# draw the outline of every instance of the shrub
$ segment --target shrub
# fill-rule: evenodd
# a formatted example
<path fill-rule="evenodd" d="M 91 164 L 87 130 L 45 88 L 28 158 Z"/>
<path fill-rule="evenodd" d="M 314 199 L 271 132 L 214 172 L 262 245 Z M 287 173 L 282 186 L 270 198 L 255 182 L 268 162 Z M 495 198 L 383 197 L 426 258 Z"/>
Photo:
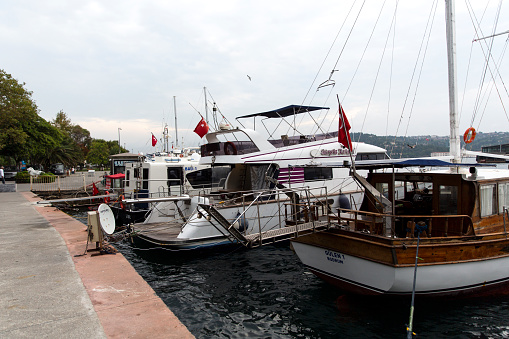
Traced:
<path fill-rule="evenodd" d="M 50 183 L 55 182 L 56 178 L 55 174 L 49 173 L 43 173 L 37 177 L 33 177 L 33 183 Z M 21 171 L 23 172 L 18 172 L 15 177 L 16 184 L 17 183 L 30 183 L 30 174 L 26 171 Z"/>

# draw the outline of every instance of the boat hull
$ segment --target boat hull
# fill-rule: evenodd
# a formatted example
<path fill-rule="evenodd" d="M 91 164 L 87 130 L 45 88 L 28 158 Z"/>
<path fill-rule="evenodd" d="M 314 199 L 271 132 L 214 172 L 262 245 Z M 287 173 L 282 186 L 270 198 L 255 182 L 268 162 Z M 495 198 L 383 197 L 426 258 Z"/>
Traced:
<path fill-rule="evenodd" d="M 346 236 L 339 242 L 342 246 L 329 246 L 306 240 L 313 239 L 313 235 L 302 237 L 292 242 L 293 249 L 307 268 L 319 277 L 347 292 L 366 295 L 407 295 L 412 294 L 415 266 L 410 263 L 411 257 L 415 262 L 416 246 L 407 247 L 387 246 L 386 238 L 378 244 L 374 241 L 364 240 L 365 256 L 354 253 L 359 246 L 359 239 L 351 240 Z M 429 296 L 458 295 L 477 293 L 488 294 L 495 290 L 509 290 L 509 256 L 506 251 L 509 246 L 509 241 L 503 239 L 488 241 L 483 245 L 478 241 L 473 240 L 471 246 L 481 252 L 490 253 L 489 249 L 500 248 L 496 255 L 488 255 L 478 260 L 456 258 L 442 262 L 438 254 L 443 252 L 439 244 L 424 245 L 419 248 L 419 256 L 415 288 L 416 294 Z M 457 252 L 469 253 L 469 245 L 464 242 L 460 245 L 466 247 Z M 455 244 L 448 241 L 444 246 L 452 252 Z"/>

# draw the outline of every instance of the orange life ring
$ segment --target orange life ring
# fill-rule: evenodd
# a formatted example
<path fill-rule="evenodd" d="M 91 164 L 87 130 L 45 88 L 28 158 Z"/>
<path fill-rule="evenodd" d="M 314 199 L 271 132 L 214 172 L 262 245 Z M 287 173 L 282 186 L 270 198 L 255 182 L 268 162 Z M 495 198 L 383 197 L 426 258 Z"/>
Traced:
<path fill-rule="evenodd" d="M 109 197 L 105 197 L 104 199 L 104 203 L 108 204 L 110 202 L 110 198 Z M 109 192 L 107 191 L 104 193 L 107 195 L 109 195 Z"/>
<path fill-rule="evenodd" d="M 233 142 L 227 141 L 224 145 L 224 151 L 225 155 L 237 155 L 237 150 L 235 145 Z"/>
<path fill-rule="evenodd" d="M 465 131 L 463 138 L 465 143 L 468 144 L 474 141 L 474 140 L 476 136 L 476 132 L 474 128 L 472 126 Z"/>
<path fill-rule="evenodd" d="M 185 156 L 182 154 L 180 154 L 180 157 L 183 158 Z"/>

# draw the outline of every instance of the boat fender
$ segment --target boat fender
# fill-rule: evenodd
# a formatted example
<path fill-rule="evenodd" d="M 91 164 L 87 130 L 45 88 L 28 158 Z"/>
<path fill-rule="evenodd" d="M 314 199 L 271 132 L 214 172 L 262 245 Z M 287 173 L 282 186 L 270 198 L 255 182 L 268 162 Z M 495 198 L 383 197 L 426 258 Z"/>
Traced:
<path fill-rule="evenodd" d="M 340 194 L 338 199 L 339 205 L 340 208 L 349 209 L 351 209 L 351 205 L 349 200 L 347 196 L 343 194 Z"/>
<path fill-rule="evenodd" d="M 241 215 L 243 216 L 237 221 L 237 225 L 239 232 L 243 232 L 243 231 L 247 230 L 248 226 L 248 222 L 246 219 L 245 215 Z M 239 217 L 241 214 L 242 213 L 238 212 L 235 218 L 235 219 L 239 218 Z"/>
<path fill-rule="evenodd" d="M 121 208 L 121 209 L 125 210 L 126 208 L 126 207 L 123 201 L 124 199 L 124 195 L 120 195 L 119 198 L 119 204 Z"/>
<path fill-rule="evenodd" d="M 104 203 L 108 204 L 110 201 L 110 197 L 105 197 L 104 199 Z M 108 191 L 104 192 L 107 194 L 105 195 L 109 195 L 109 192 Z"/>
<path fill-rule="evenodd" d="M 476 136 L 476 131 L 472 126 L 465 131 L 463 138 L 465 143 L 468 144 L 474 141 L 474 140 Z"/>
<path fill-rule="evenodd" d="M 224 151 L 225 155 L 237 155 L 237 151 L 236 147 L 234 143 L 230 141 L 227 141 L 224 145 Z"/>

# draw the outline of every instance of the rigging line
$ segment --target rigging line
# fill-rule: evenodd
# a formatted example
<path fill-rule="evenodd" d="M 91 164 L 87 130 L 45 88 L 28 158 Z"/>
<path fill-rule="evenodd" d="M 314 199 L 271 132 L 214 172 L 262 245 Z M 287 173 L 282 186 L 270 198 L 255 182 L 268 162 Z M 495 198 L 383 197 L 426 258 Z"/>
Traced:
<path fill-rule="evenodd" d="M 429 14 L 427 23 L 423 35 L 417 57 L 412 74 L 408 88 L 405 98 L 403 106 L 394 138 L 393 144 L 391 148 L 391 155 L 393 150 L 396 143 L 397 137 L 398 132 L 402 122 L 405 110 L 409 96 L 416 71 L 423 46 L 427 32 L 428 27 L 431 16 L 431 14 L 433 11 L 433 5 L 435 5 L 436 6 L 434 1 L 434 4 L 430 7 L 430 12 Z"/>
<path fill-rule="evenodd" d="M 500 80 L 505 91 L 508 96 L 509 96 L 508 90 L 502 77 L 500 74 L 500 67 L 496 65 L 498 64 L 494 61 L 494 65 L 496 73 L 496 74 Z M 502 100 L 500 92 L 497 85 L 496 84 L 495 80 L 495 76 L 494 76 L 490 66 L 488 65 L 493 80 L 495 83 L 495 87 L 500 100 L 504 110 L 504 112 L 507 117 L 507 111 L 506 113 L 505 107 Z M 502 52 L 501 57 L 499 64 L 500 66 L 501 64 L 502 56 L 504 55 L 507 47 L 507 41 L 506 39 L 506 43 Z M 481 49 L 483 52 L 485 59 L 487 59 L 482 43 L 481 44 Z M 474 28 L 476 28 L 475 26 L 474 24 Z M 485 44 L 487 45 L 486 41 Z"/>
<path fill-rule="evenodd" d="M 463 111 L 463 107 L 465 99 L 465 97 L 467 89 L 467 85 L 470 68 L 471 61 L 472 57 L 473 47 L 473 42 L 472 42 L 470 50 L 466 74 L 465 81 L 462 98 L 459 111 L 458 117 L 458 121 L 461 121 L 461 116 Z"/>
<path fill-rule="evenodd" d="M 488 102 L 488 99 L 491 95 L 494 86 L 495 88 L 497 93 L 504 112 L 509 122 L 509 117 L 501 96 L 495 81 L 492 82 L 488 97 L 486 100 L 485 107 L 482 114 L 480 120 L 479 118 L 478 130 L 479 128 L 482 120 L 486 111 L 487 106 Z M 507 45 L 509 41 L 509 39 L 507 39 L 505 44 L 499 61 L 497 71 L 502 63 L 502 61 L 503 57 L 507 48 Z M 497 67 L 496 63 L 494 67 Z M 503 83 L 504 87 L 505 89 L 505 83 L 504 85 Z"/>
<path fill-rule="evenodd" d="M 373 34 L 373 29 L 372 32 L 365 47 L 362 55 L 357 65 L 356 69 L 353 74 L 349 84 L 348 84 L 347 88 L 343 97 L 343 99 L 345 99 L 351 86 L 352 86 L 354 79 L 359 69 L 360 65 L 362 62 L 368 46 Z M 360 11 L 359 11 L 356 21 L 360 15 Z M 339 57 L 337 61 L 338 63 L 339 61 Z M 375 25 L 374 27 L 376 27 L 376 22 Z M 345 42 L 345 46 L 346 48 L 346 44 Z"/>
<path fill-rule="evenodd" d="M 317 72 L 302 102 L 305 102 L 307 97 L 308 96 L 316 81 L 326 61 L 332 50 L 332 49 L 336 42 L 352 10 L 355 4 L 355 1 L 354 1 L 348 12 L 346 17 L 342 24 L 331 45 L 331 46 Z"/>
<path fill-rule="evenodd" d="M 483 69 L 482 78 L 481 76 L 479 88 L 477 94 L 471 121 L 471 127 L 474 123 L 474 121 L 480 106 L 481 96 L 482 89 L 485 82 L 488 69 L 489 69 L 491 74 L 491 69 L 489 66 L 489 61 L 491 57 L 491 52 L 494 41 L 492 38 L 490 46 L 486 46 L 488 49 L 488 56 L 484 55 L 485 57 L 485 63 Z M 472 14 L 475 19 L 475 23 L 479 27 L 479 31 L 481 36 L 483 35 L 482 30 L 480 26 L 480 22 L 477 19 L 473 10 L 473 9 L 469 8 L 469 14 L 471 9 L 472 10 Z M 501 1 L 498 8 L 496 19 L 493 32 L 496 32 L 496 28 L 498 23 L 501 5 Z M 479 36 L 478 31 L 474 24 L 475 33 Z M 484 50 L 481 43 L 481 48 L 484 54 Z M 481 18 L 481 22 L 484 16 L 484 12 Z M 486 11 L 487 6 L 484 10 Z"/>
<path fill-rule="evenodd" d="M 363 1 L 362 5 L 358 12 L 354 22 L 348 34 L 347 38 L 339 55 L 333 68 L 333 70 L 335 70 L 344 51 L 351 35 L 356 25 L 357 21 L 359 18 L 365 3 L 365 1 Z"/>
<path fill-rule="evenodd" d="M 393 33 L 392 38 L 392 47 L 391 52 L 390 71 L 389 82 L 388 97 L 387 112 L 386 125 L 386 129 L 385 136 L 386 134 L 385 142 L 389 141 L 388 140 L 388 131 L 390 111 L 390 106 L 392 86 L 393 71 L 394 57 L 395 42 L 396 30 L 396 21 L 397 15 L 396 17 L 399 1 L 396 1 L 396 5 L 394 11 L 392 24 L 391 22 L 391 29 Z M 390 35 L 390 30 L 389 33 Z"/>
<path fill-rule="evenodd" d="M 401 156 L 402 158 L 402 153 L 406 139 L 408 135 L 408 130 L 414 107 L 420 82 L 420 80 L 424 66 L 424 63 L 428 48 L 435 17 L 436 17 L 436 13 L 438 2 L 434 1 L 435 9 L 431 18 L 431 23 L 429 28 L 428 35 L 423 53 L 422 59 L 419 72 L 417 79 L 412 102 L 410 109 L 408 120 L 403 143 L 401 147 Z"/>
<path fill-rule="evenodd" d="M 389 29 L 385 43 L 382 55 L 381 54 L 380 60 L 374 81 L 368 102 L 361 127 L 361 132 L 358 137 L 356 141 L 360 142 L 361 135 L 364 127 L 367 115 L 373 95 L 375 91 L 375 89 L 385 54 L 385 52 L 387 48 L 387 44 L 389 40 L 390 35 L 390 31 Z M 372 36 L 377 25 L 380 17 L 385 5 L 385 0 L 384 2 L 377 18 L 376 22 L 369 40 L 371 40 L 371 36 Z M 392 28 L 392 24 L 391 22 L 391 26 Z"/>

